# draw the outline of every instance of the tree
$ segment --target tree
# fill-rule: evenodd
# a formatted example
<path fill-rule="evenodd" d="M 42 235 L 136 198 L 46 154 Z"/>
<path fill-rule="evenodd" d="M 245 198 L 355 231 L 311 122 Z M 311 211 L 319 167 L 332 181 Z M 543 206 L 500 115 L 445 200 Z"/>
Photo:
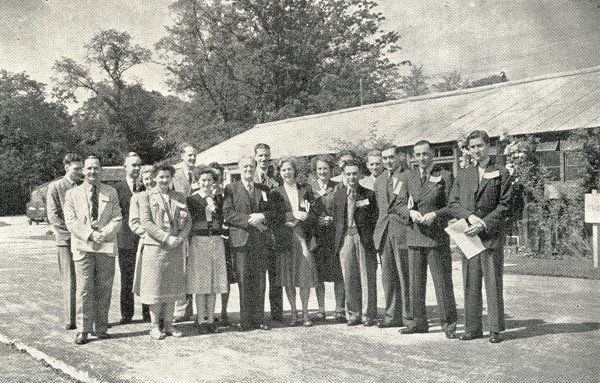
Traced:
<path fill-rule="evenodd" d="M 442 81 L 439 82 L 433 85 L 433 87 L 437 92 L 441 92 L 452 91 L 468 87 L 469 81 L 463 78 L 459 70 L 454 70 L 454 71 L 441 75 Z"/>
<path fill-rule="evenodd" d="M 379 29 L 384 17 L 374 10 L 376 2 L 368 0 L 296 1 L 292 0 L 242 0 L 234 2 L 193 0 L 179 0 L 170 7 L 176 19 L 167 36 L 157 44 L 161 58 L 172 75 L 171 84 L 175 89 L 187 92 L 214 112 L 223 123 L 234 122 L 247 124 L 360 105 L 362 83 L 363 103 L 383 101 L 393 97 L 393 84 L 397 66 L 386 59 L 386 54 L 397 49 L 398 35 L 394 32 L 384 33 Z"/>
<path fill-rule="evenodd" d="M 423 71 L 422 66 L 412 65 L 411 63 L 410 75 L 406 76 L 403 76 L 400 82 L 400 88 L 403 92 L 405 97 L 410 97 L 423 95 L 429 93 L 429 87 L 427 83 L 428 78 Z"/>
<path fill-rule="evenodd" d="M 156 141 L 156 132 L 149 128 L 154 111 L 160 106 L 162 96 L 156 92 L 148 92 L 139 84 L 128 84 L 124 79 L 125 72 L 135 66 L 149 61 L 152 55 L 148 49 L 132 44 L 130 35 L 126 32 L 119 32 L 112 29 L 98 32 L 86 46 L 86 63 L 101 70 L 103 77 L 99 79 L 93 78 L 90 66 L 83 65 L 70 58 L 63 58 L 55 63 L 54 69 L 59 76 L 54 80 L 58 83 L 53 92 L 60 100 L 77 102 L 77 92 L 84 90 L 90 97 L 77 112 L 74 120 L 77 129 L 82 132 L 81 150 L 100 155 L 105 164 L 119 164 L 123 152 L 136 151 L 147 161 L 154 161 L 160 158 L 161 154 L 154 145 Z"/>
<path fill-rule="evenodd" d="M 22 214 L 32 188 L 55 178 L 62 173 L 61 159 L 68 148 L 72 148 L 77 138 L 71 129 L 71 121 L 64 106 L 59 103 L 46 101 L 44 85 L 31 79 L 24 73 L 15 74 L 0 69 L 0 211 L 0 215 L 15 214 Z"/>

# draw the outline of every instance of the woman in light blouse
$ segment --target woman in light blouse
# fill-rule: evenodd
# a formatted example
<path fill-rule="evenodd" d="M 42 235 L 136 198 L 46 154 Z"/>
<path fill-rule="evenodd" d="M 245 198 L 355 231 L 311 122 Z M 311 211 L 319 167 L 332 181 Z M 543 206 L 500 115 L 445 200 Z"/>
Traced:
<path fill-rule="evenodd" d="M 170 188 L 175 169 L 169 165 L 159 165 L 156 169 L 155 177 L 156 187 L 148 191 L 140 197 L 140 220 L 145 232 L 143 239 L 143 253 L 139 283 L 139 294 L 141 302 L 150 305 L 152 327 L 149 335 L 154 339 L 160 339 L 171 335 L 177 337 L 183 336 L 181 332 L 173 327 L 173 315 L 175 301 L 185 299 L 184 254 L 183 243 L 188 237 L 191 227 L 191 222 L 184 195 Z M 161 319 L 163 326 L 161 330 Z"/>
<path fill-rule="evenodd" d="M 310 250 L 311 228 L 315 223 L 316 218 L 312 213 L 310 207 L 313 200 L 311 190 L 305 185 L 296 184 L 297 166 L 296 161 L 292 158 L 283 158 L 279 160 L 278 167 L 283 181 L 282 185 L 274 189 L 271 193 L 272 202 L 279 218 L 277 222 L 272 227 L 275 238 L 275 250 L 281 252 L 281 283 L 285 288 L 292 314 L 291 325 L 295 325 L 298 320 L 296 306 L 296 288 L 299 288 L 303 314 L 303 324 L 307 327 L 312 326 L 312 322 L 309 317 L 308 306 L 311 288 L 315 287 L 318 282 L 313 256 Z"/>
<path fill-rule="evenodd" d="M 186 199 L 192 220 L 192 226 L 189 243 L 186 281 L 187 293 L 195 295 L 198 323 L 200 333 L 216 332 L 217 328 L 214 322 L 214 317 L 216 294 L 223 294 L 228 292 L 229 288 L 227 277 L 224 241 L 222 237 L 223 211 L 223 197 L 220 193 L 213 194 L 214 188 L 215 174 L 211 168 L 206 167 L 199 169 L 194 169 L 194 178 L 198 180 L 199 188 Z M 207 318 L 205 322 L 200 323 L 203 318 Z"/>

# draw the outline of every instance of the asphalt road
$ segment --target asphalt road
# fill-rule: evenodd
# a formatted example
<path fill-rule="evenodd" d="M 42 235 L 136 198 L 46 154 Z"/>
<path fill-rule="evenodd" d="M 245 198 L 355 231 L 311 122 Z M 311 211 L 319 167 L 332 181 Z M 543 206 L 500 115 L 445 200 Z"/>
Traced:
<path fill-rule="evenodd" d="M 286 327 L 243 333 L 226 330 L 219 334 L 197 335 L 191 324 L 180 325 L 186 337 L 155 342 L 147 336 L 148 324 L 136 323 L 124 326 L 115 325 L 109 331 L 114 338 L 79 346 L 73 345 L 74 331 L 61 330 L 58 274 L 54 244 L 46 234 L 47 225 L 28 226 L 24 217 L 7 217 L 0 220 L 9 225 L 0 228 L 0 334 L 18 340 L 47 354 L 98 380 L 110 382 L 339 382 L 397 382 L 408 381 L 431 382 L 600 382 L 600 280 L 505 275 L 505 299 L 508 330 L 504 334 L 505 342 L 494 345 L 484 339 L 468 342 L 445 339 L 437 321 L 433 291 L 430 283 L 427 300 L 432 332 L 404 337 L 394 329 L 351 327 L 330 322 L 309 328 Z M 459 261 L 452 266 L 461 325 L 463 321 L 462 281 Z M 119 289 L 116 282 L 110 319 L 115 324 L 119 317 L 118 303 Z M 237 286 L 232 291 L 230 310 L 235 314 L 238 310 Z M 332 287 L 327 285 L 327 308 L 333 310 Z M 383 307 L 383 296 L 379 279 L 379 308 Z M 311 307 L 317 309 L 313 294 Z"/>

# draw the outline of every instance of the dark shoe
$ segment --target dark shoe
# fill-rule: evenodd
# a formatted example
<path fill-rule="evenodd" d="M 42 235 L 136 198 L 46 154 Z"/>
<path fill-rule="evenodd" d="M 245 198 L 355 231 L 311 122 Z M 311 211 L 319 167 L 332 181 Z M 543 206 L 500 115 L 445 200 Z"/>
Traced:
<path fill-rule="evenodd" d="M 291 318 L 290 319 L 290 326 L 292 327 L 296 326 L 298 321 L 298 317 L 297 314 L 292 314 Z"/>
<path fill-rule="evenodd" d="M 132 318 L 124 318 L 124 317 L 120 319 L 119 323 L 122 325 L 124 325 L 132 323 Z"/>
<path fill-rule="evenodd" d="M 412 327 L 407 327 L 400 330 L 400 333 L 405 335 L 419 333 L 428 333 L 428 328 L 424 327 L 419 327 L 416 326 Z"/>
<path fill-rule="evenodd" d="M 73 330 L 77 328 L 76 325 L 72 324 L 66 324 L 64 328 L 66 329 L 64 330 Z"/>
<path fill-rule="evenodd" d="M 208 326 L 208 332 L 211 333 L 217 333 L 218 331 L 218 327 L 217 323 L 209 323 Z"/>
<path fill-rule="evenodd" d="M 368 318 L 364 320 L 363 321 L 363 326 L 368 327 L 374 326 L 377 323 L 372 319 Z"/>
<path fill-rule="evenodd" d="M 345 314 L 342 312 L 336 312 L 334 317 L 337 322 L 340 323 L 346 323 L 347 321 Z"/>
<path fill-rule="evenodd" d="M 106 332 L 96 332 L 95 336 L 99 339 L 109 339 L 111 335 Z"/>
<path fill-rule="evenodd" d="M 477 339 L 482 337 L 482 334 L 480 334 L 473 332 L 463 332 L 463 333 L 459 335 L 459 340 L 465 341 Z"/>
<path fill-rule="evenodd" d="M 183 333 L 179 330 L 175 328 L 171 328 L 170 330 L 165 330 L 164 333 L 165 336 L 171 336 L 176 337 L 178 338 L 183 336 Z"/>
<path fill-rule="evenodd" d="M 82 345 L 88 343 L 88 336 L 86 332 L 81 332 L 77 333 L 74 342 L 78 345 Z"/>
<path fill-rule="evenodd" d="M 326 320 L 326 316 L 325 312 L 318 312 L 314 317 L 313 319 L 314 321 L 325 322 Z"/>
<path fill-rule="evenodd" d="M 245 332 L 253 330 L 254 328 L 248 325 L 237 324 L 235 327 L 236 327 L 237 331 L 241 332 Z"/>
<path fill-rule="evenodd" d="M 399 324 L 391 322 L 379 322 L 377 326 L 379 327 L 377 328 L 391 328 L 402 327 L 402 324 Z"/>
<path fill-rule="evenodd" d="M 489 341 L 491 343 L 500 343 L 502 340 L 501 336 L 500 338 L 500 333 L 496 332 L 490 332 Z"/>
<path fill-rule="evenodd" d="M 282 315 L 278 315 L 276 316 L 272 316 L 271 320 L 275 322 L 281 322 L 279 323 L 283 322 L 283 317 Z"/>
<path fill-rule="evenodd" d="M 142 321 L 145 322 L 149 322 L 147 323 L 151 322 L 151 318 L 148 314 L 148 316 L 143 316 Z"/>
<path fill-rule="evenodd" d="M 192 320 L 192 318 L 184 316 L 178 316 L 180 317 L 176 317 L 173 319 L 173 323 L 178 323 L 190 321 Z"/>
<path fill-rule="evenodd" d="M 356 326 L 361 324 L 362 322 L 360 318 L 353 318 L 355 319 L 350 319 L 347 323 L 348 326 Z"/>
<path fill-rule="evenodd" d="M 207 323 L 204 323 L 200 324 L 196 323 L 197 329 L 198 329 L 198 333 L 201 335 L 207 334 L 209 332 L 209 328 Z"/>
<path fill-rule="evenodd" d="M 455 339 L 457 338 L 457 334 L 455 330 L 447 330 L 449 331 L 445 331 L 445 334 L 446 338 L 451 339 Z"/>
<path fill-rule="evenodd" d="M 258 329 L 266 331 L 271 330 L 271 327 L 265 324 L 260 324 L 258 327 Z"/>

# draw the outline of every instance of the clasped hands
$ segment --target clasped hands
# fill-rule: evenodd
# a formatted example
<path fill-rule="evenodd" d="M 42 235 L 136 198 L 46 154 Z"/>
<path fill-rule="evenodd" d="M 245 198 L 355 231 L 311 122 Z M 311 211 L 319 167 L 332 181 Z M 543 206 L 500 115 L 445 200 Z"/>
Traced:
<path fill-rule="evenodd" d="M 175 248 L 177 247 L 183 242 L 184 238 L 177 236 L 168 236 L 166 242 L 167 246 L 171 248 Z"/>
<path fill-rule="evenodd" d="M 285 225 L 288 227 L 294 227 L 301 221 L 305 221 L 308 217 L 308 213 L 300 211 L 292 212 L 294 219 L 295 220 L 286 222 Z"/>
<path fill-rule="evenodd" d="M 435 212 L 425 213 L 427 214 L 423 215 L 419 212 L 415 210 L 410 210 L 409 215 L 410 213 L 410 217 L 415 223 L 422 224 L 428 226 L 430 226 L 435 220 L 437 216 Z"/>
<path fill-rule="evenodd" d="M 104 242 L 107 242 L 108 240 L 107 236 L 99 230 L 95 229 L 90 236 L 90 238 L 92 242 L 92 249 L 94 250 L 98 250 Z"/>
<path fill-rule="evenodd" d="M 260 231 L 262 232 L 266 230 L 267 230 L 267 226 L 265 224 L 265 217 L 263 213 L 252 213 L 249 215 L 248 224 L 256 228 Z"/>
<path fill-rule="evenodd" d="M 468 222 L 470 225 L 464 232 L 465 234 L 469 236 L 473 236 L 477 235 L 481 232 L 482 232 L 486 229 L 486 225 L 484 220 L 478 217 L 473 214 L 471 214 L 468 218 Z"/>

